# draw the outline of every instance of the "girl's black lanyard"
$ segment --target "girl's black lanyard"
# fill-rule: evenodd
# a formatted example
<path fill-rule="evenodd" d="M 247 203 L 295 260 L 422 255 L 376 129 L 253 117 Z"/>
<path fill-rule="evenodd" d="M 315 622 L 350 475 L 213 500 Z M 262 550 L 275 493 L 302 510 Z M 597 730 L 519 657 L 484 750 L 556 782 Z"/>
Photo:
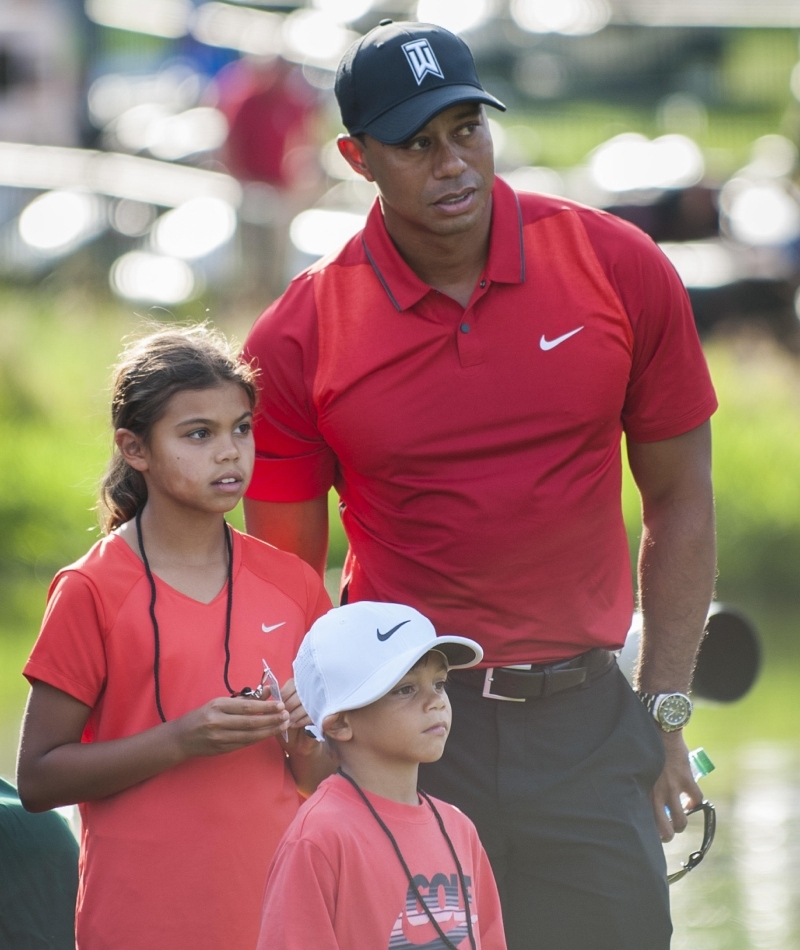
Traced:
<path fill-rule="evenodd" d="M 411 889 L 419 905 L 424 911 L 445 946 L 451 950 L 458 950 L 444 932 L 419 891 L 412 874 L 392 833 L 355 780 L 340 768 L 336 773 L 350 783 L 364 802 L 376 821 L 390 841 L 404 871 Z M 428 795 L 419 788 L 419 794 L 429 806 L 435 817 L 455 863 L 459 882 L 462 892 L 469 939 L 472 950 L 477 950 L 472 924 L 471 907 L 462 868 L 441 816 Z"/>
<path fill-rule="evenodd" d="M 155 700 L 159 716 L 162 722 L 167 721 L 162 708 L 159 671 L 160 661 L 160 645 L 159 628 L 155 610 L 157 595 L 155 580 L 145 550 L 141 523 L 142 507 L 136 513 L 135 519 L 139 548 L 151 591 L 149 610 L 154 636 L 154 672 Z M 223 528 L 227 553 L 227 597 L 224 645 L 225 661 L 223 672 L 224 683 L 231 696 L 242 695 L 231 688 L 228 677 L 230 661 L 230 636 L 233 594 L 233 548 L 230 528 L 223 519 Z"/>

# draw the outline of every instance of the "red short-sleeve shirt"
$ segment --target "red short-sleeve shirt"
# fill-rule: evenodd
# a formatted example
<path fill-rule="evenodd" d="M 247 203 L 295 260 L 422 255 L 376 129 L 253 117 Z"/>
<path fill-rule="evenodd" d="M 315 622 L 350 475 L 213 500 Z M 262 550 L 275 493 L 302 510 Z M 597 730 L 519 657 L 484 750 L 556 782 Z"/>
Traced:
<path fill-rule="evenodd" d="M 278 740 L 269 740 L 223 755 L 194 758 L 117 794 L 80 805 L 83 822 L 76 930 L 79 950 L 113 947 L 120 950 L 190 947 L 194 950 L 255 946 L 263 889 L 270 858 L 298 809 L 299 796 Z M 41 632 L 24 672 L 29 680 L 46 682 L 91 707 L 83 742 L 120 739 L 159 725 L 153 678 L 154 639 L 149 613 L 150 589 L 141 560 L 121 537 L 112 534 L 96 544 L 84 558 L 59 573 L 52 584 Z M 229 681 L 234 689 L 257 685 L 265 658 L 282 684 L 292 676 L 292 661 L 308 627 L 331 606 L 319 577 L 298 558 L 234 531 L 233 604 L 231 620 Z M 192 599 L 156 578 L 160 649 L 161 702 L 168 721 L 227 693 L 223 679 L 226 588 L 207 605 Z"/>
<path fill-rule="evenodd" d="M 258 950 L 428 950 L 445 947 L 416 897 L 391 843 L 354 789 L 337 774 L 326 780 L 300 811 L 281 843 L 269 870 Z M 471 928 L 477 950 L 506 950 L 499 897 L 491 868 L 473 823 L 453 805 L 433 799 L 463 871 L 466 899 L 450 849 L 428 804 L 407 805 L 364 792 L 373 808 L 390 831 L 422 898 L 453 947 L 469 950 Z M 466 924 L 468 905 L 471 927 Z"/>
<path fill-rule="evenodd" d="M 595 646 L 619 648 L 629 627 L 633 606 L 630 564 L 621 510 L 621 435 L 643 443 L 681 435 L 707 420 L 717 406 L 685 290 L 670 263 L 641 231 L 613 216 L 557 198 L 515 193 L 499 178 L 494 188 L 490 248 L 485 270 L 466 309 L 421 281 L 401 258 L 385 228 L 378 203 L 373 207 L 365 228 L 338 253 L 303 272 L 253 326 L 245 349 L 262 367 L 256 470 L 248 496 L 269 501 L 306 501 L 336 486 L 343 503 L 343 520 L 351 547 L 344 576 L 349 598 L 407 602 L 429 615 L 440 633 L 468 634 L 483 644 L 486 665 L 560 659 Z"/>

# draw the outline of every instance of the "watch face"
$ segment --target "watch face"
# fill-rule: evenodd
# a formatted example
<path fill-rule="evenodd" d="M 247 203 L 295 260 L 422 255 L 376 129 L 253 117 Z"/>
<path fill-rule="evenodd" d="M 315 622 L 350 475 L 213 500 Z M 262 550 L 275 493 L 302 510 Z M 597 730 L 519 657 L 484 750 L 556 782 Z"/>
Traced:
<path fill-rule="evenodd" d="M 681 693 L 666 695 L 658 705 L 657 712 L 658 721 L 666 731 L 678 729 L 687 724 L 691 714 L 692 705 L 690 700 Z"/>

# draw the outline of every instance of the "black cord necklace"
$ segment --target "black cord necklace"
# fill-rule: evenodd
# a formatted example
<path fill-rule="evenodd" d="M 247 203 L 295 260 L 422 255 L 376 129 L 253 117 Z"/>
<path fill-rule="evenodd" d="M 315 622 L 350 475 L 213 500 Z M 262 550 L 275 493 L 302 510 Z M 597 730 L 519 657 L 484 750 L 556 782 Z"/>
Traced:
<path fill-rule="evenodd" d="M 445 946 L 451 950 L 458 950 L 444 932 L 422 896 L 417 886 L 395 838 L 357 782 L 339 767 L 336 772 L 353 786 L 391 843 L 418 903 L 423 909 Z M 472 950 L 477 950 L 472 924 L 471 908 L 462 868 L 453 844 L 447 832 L 440 814 L 429 797 L 422 789 L 417 789 L 418 793 L 428 805 L 433 813 L 454 860 L 463 897 L 469 939 Z"/>
<path fill-rule="evenodd" d="M 157 595 L 155 580 L 145 550 L 141 522 L 142 508 L 138 508 L 135 519 L 139 548 L 151 591 L 149 610 L 154 636 L 154 673 L 155 701 L 161 722 L 167 721 L 162 708 L 159 671 L 160 661 L 160 643 L 159 628 L 155 610 Z M 223 519 L 223 526 L 227 555 L 227 599 L 224 647 L 225 653 L 225 662 L 223 672 L 224 683 L 231 696 L 239 695 L 230 687 L 228 676 L 230 661 L 230 635 L 233 595 L 233 551 L 231 529 Z"/>

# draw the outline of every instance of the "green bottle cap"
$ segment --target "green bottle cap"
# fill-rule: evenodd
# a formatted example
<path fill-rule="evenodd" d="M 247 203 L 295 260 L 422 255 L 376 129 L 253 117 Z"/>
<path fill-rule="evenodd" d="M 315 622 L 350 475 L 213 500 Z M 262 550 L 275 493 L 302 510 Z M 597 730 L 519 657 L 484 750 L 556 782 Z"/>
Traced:
<path fill-rule="evenodd" d="M 690 757 L 700 777 L 707 775 L 715 769 L 715 765 L 702 747 L 694 750 L 690 753 Z"/>

